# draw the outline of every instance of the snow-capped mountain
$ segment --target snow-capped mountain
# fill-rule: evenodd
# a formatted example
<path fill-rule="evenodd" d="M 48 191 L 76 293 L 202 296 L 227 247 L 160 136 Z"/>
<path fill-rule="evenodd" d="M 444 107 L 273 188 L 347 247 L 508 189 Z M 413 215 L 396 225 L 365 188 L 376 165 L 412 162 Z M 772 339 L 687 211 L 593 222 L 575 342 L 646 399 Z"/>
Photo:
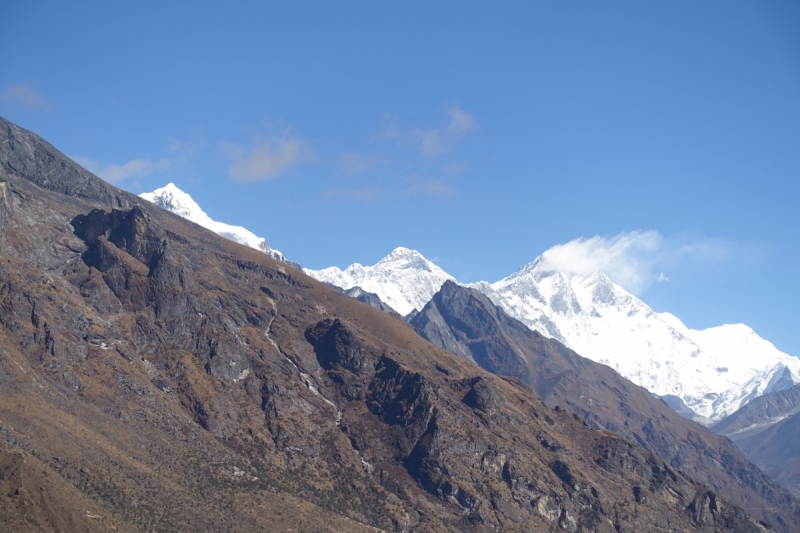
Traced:
<path fill-rule="evenodd" d="M 781 352 L 745 325 L 726 325 L 698 331 L 689 329 L 676 317 L 668 313 L 658 313 L 600 272 L 572 273 L 550 268 L 543 256 L 496 283 L 481 282 L 467 285 L 484 293 L 510 315 L 543 334 L 558 340 L 585 357 L 610 366 L 627 378 L 660 396 L 675 395 L 698 415 L 716 422 L 763 393 L 784 389 L 800 381 L 800 360 Z M 373 266 L 352 265 L 343 271 L 335 267 L 305 272 L 313 277 L 346 289 L 357 286 L 379 295 L 381 299 L 404 315 L 422 308 L 448 279 L 456 280 L 414 250 L 399 248 Z"/>
<path fill-rule="evenodd" d="M 454 278 L 422 256 L 419 252 L 402 247 L 398 247 L 373 266 L 366 266 L 356 263 L 342 270 L 337 267 L 330 267 L 320 270 L 303 269 L 305 273 L 318 280 L 332 284 L 346 290 L 356 287 L 377 294 L 383 302 L 404 316 L 415 310 L 421 310 L 424 306 L 441 287 L 447 279 L 454 280 Z"/>
<path fill-rule="evenodd" d="M 585 357 L 610 366 L 627 378 L 660 396 L 675 396 L 699 416 L 717 422 L 762 394 L 783 390 L 800 382 L 800 359 L 784 354 L 743 324 L 727 325 L 701 330 L 690 330 L 676 317 L 668 313 L 656 313 L 642 301 L 615 283 L 600 271 L 574 273 L 554 268 L 546 253 L 506 278 L 494 283 L 480 282 L 468 285 L 484 293 L 511 316 L 543 334 L 555 338 Z M 447 280 L 456 280 L 416 251 L 399 247 L 371 267 L 355 263 L 344 270 L 334 267 L 317 270 L 303 269 L 308 275 L 346 290 L 356 287 L 376 295 L 386 304 L 404 316 L 422 309 Z M 263 239 L 244 228 L 214 221 L 185 193 L 171 183 L 164 187 L 139 196 L 225 237 L 259 250 L 280 261 L 287 261 L 279 251 L 271 249 Z"/>
<path fill-rule="evenodd" d="M 190 196 L 171 183 L 166 186 L 147 193 L 141 193 L 140 197 L 214 232 L 223 237 L 258 250 L 281 262 L 287 261 L 283 254 L 277 250 L 270 248 L 265 239 L 257 236 L 245 228 L 216 221 L 210 218 Z"/>
<path fill-rule="evenodd" d="M 689 329 L 675 315 L 655 312 L 642 301 L 614 283 L 603 272 L 571 273 L 547 268 L 541 257 L 510 276 L 492 284 L 482 282 L 474 285 L 510 314 L 533 329 L 559 340 L 583 356 L 610 366 L 627 378 L 660 396 L 675 395 L 697 414 L 712 420 L 720 420 L 751 400 L 767 392 L 789 387 L 800 380 L 800 360 L 783 353 L 743 324 L 721 326 L 698 331 Z"/>

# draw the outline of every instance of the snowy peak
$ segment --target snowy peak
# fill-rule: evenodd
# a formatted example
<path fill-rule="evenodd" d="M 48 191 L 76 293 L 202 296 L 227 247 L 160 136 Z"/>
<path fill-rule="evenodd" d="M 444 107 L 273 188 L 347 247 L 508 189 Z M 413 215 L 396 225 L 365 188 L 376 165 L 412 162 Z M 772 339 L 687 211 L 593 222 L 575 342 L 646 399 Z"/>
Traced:
<path fill-rule="evenodd" d="M 425 305 L 447 280 L 455 279 L 416 251 L 399 246 L 373 266 L 364 266 L 358 263 L 352 264 L 344 270 L 332 266 L 321 270 L 303 269 L 307 274 L 321 281 L 326 282 L 346 290 L 356 287 L 377 294 L 381 300 L 404 316 L 415 310 L 421 310 Z"/>
<path fill-rule="evenodd" d="M 285 262 L 286 260 L 282 253 L 269 247 L 265 239 L 256 235 L 243 227 L 230 225 L 211 219 L 190 196 L 172 183 L 148 193 L 141 193 L 140 197 L 173 213 L 214 232 L 223 237 L 258 250 L 279 261 Z"/>
<path fill-rule="evenodd" d="M 199 224 L 199 221 L 210 221 L 211 219 L 189 195 L 181 190 L 174 183 L 170 183 L 163 187 L 155 190 L 149 193 L 142 193 L 139 196 L 186 219 L 190 220 Z"/>
<path fill-rule="evenodd" d="M 510 315 L 543 334 L 557 339 L 585 357 L 610 366 L 629 379 L 657 395 L 678 397 L 697 414 L 718 421 L 767 390 L 778 390 L 800 380 L 800 360 L 784 354 L 745 325 L 727 325 L 700 331 L 688 329 L 674 314 L 656 313 L 642 301 L 615 283 L 600 271 L 570 272 L 551 268 L 543 255 L 508 277 L 493 284 L 480 283 L 472 286 L 487 295 Z"/>

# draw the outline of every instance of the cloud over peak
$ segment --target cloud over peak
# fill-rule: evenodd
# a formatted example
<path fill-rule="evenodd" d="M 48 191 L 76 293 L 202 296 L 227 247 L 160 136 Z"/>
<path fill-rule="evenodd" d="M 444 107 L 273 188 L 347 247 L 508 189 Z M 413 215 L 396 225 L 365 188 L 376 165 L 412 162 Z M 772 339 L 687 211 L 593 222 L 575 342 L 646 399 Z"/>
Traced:
<path fill-rule="evenodd" d="M 601 270 L 613 280 L 632 292 L 639 293 L 647 283 L 657 254 L 662 244 L 662 237 L 655 231 L 640 232 L 633 231 L 610 237 L 595 236 L 590 238 L 578 238 L 567 243 L 554 246 L 543 253 L 541 267 L 575 274 L 586 274 Z"/>
<path fill-rule="evenodd" d="M 578 238 L 567 243 L 554 246 L 542 254 L 541 268 L 559 270 L 572 274 L 589 274 L 600 270 L 615 282 L 634 294 L 639 294 L 654 282 L 661 283 L 671 281 L 662 269 L 676 266 L 680 263 L 688 261 L 697 262 L 722 259 L 730 255 L 732 244 L 710 239 L 689 241 L 678 239 L 665 239 L 657 231 L 630 231 L 607 237 L 596 236 L 589 238 Z"/>

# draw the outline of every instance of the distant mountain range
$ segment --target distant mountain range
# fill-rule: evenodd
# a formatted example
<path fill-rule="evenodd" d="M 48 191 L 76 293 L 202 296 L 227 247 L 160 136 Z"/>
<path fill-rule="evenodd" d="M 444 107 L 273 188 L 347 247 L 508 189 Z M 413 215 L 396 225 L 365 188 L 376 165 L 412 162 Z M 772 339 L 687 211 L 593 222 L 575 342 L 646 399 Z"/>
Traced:
<path fill-rule="evenodd" d="M 780 351 L 745 325 L 725 325 L 704 330 L 690 330 L 676 317 L 668 313 L 658 313 L 600 272 L 573 274 L 547 268 L 543 255 L 497 283 L 480 282 L 467 285 L 485 294 L 510 315 L 542 334 L 560 341 L 583 356 L 610 366 L 627 378 L 673 404 L 678 400 L 695 414 L 693 418 L 708 423 L 720 420 L 762 394 L 787 388 L 800 381 L 800 360 Z M 335 267 L 304 271 L 315 278 L 344 288 L 360 287 L 374 293 L 403 315 L 421 310 L 446 280 L 455 279 L 417 252 L 406 248 L 398 248 L 373 266 L 352 265 L 343 271 Z"/>
<path fill-rule="evenodd" d="M 334 267 L 319 270 L 303 269 L 305 273 L 373 307 L 407 317 L 426 339 L 491 371 L 521 378 L 547 401 L 563 404 L 594 426 L 613 430 L 640 444 L 700 480 L 718 488 L 727 484 L 726 476 L 739 476 L 730 464 L 734 453 L 708 434 L 684 428 L 654 403 L 624 384 L 581 362 L 581 356 L 532 357 L 519 327 L 545 336 L 532 344 L 546 347 L 549 337 L 593 361 L 606 365 L 661 399 L 681 416 L 697 421 L 734 440 L 747 456 L 788 488 L 800 495 L 800 454 L 795 443 L 800 436 L 800 384 L 800 360 L 781 352 L 742 323 L 692 331 L 671 313 L 658 313 L 600 272 L 575 273 L 549 268 L 545 254 L 496 283 L 481 282 L 459 286 L 454 278 L 415 250 L 398 247 L 374 265 L 354 264 L 344 270 Z M 260 250 L 285 263 L 285 257 L 246 229 L 212 221 L 188 196 L 172 184 L 141 196 L 226 237 Z M 446 289 L 452 301 L 470 299 L 472 306 L 464 305 L 448 325 L 442 314 L 441 290 Z M 701 440 L 711 463 L 696 463 L 690 454 L 685 456 L 681 444 L 685 439 Z M 506 318 L 520 326 L 506 326 L 498 338 L 492 305 L 498 306 Z M 478 342 L 461 330 L 472 320 L 472 330 L 484 328 Z M 670 417 L 667 429 L 659 429 L 642 421 Z M 479 327 L 470 313 L 478 313 L 485 323 Z M 541 374 L 542 368 L 550 368 L 554 374 L 548 379 Z M 747 485 L 750 473 L 736 483 Z M 715 474 L 715 464 L 728 464 Z M 608 386 L 617 391 L 616 396 L 605 391 Z M 479 293 L 485 300 L 475 308 Z M 539 369 L 535 379 L 531 373 L 533 368 Z"/>
<path fill-rule="evenodd" d="M 343 270 L 334 266 L 319 270 L 304 269 L 305 273 L 319 280 L 339 287 L 346 290 L 356 287 L 378 295 L 381 300 L 403 316 L 422 309 L 445 281 L 455 279 L 416 251 L 399 246 L 373 266 L 366 266 L 356 263 Z"/>
<path fill-rule="evenodd" d="M 549 406 L 563 408 L 575 414 L 593 428 L 610 430 L 641 446 L 693 478 L 720 490 L 747 508 L 776 505 L 762 488 L 771 484 L 762 473 L 745 459 L 745 455 L 728 439 L 685 419 L 645 389 L 632 383 L 607 366 L 584 358 L 555 339 L 548 338 L 511 317 L 479 291 L 447 281 L 425 307 L 410 320 L 423 338 L 496 374 L 518 378 L 536 392 Z"/>

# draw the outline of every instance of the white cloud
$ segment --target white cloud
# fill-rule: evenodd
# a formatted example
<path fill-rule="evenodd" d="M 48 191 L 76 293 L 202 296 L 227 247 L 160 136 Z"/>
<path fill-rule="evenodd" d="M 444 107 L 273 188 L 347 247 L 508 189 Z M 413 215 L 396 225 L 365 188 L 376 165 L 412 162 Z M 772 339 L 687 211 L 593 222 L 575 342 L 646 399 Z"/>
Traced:
<path fill-rule="evenodd" d="M 446 109 L 450 120 L 446 125 L 440 128 L 413 128 L 405 130 L 399 126 L 396 118 L 388 115 L 384 116 L 384 124 L 382 132 L 378 137 L 382 139 L 395 139 L 402 144 L 415 146 L 423 157 L 431 158 L 451 152 L 460 141 L 478 129 L 478 125 L 472 114 L 455 105 Z"/>
<path fill-rule="evenodd" d="M 654 282 L 667 282 L 671 280 L 660 270 L 665 266 L 673 266 L 684 261 L 718 261 L 730 255 L 732 247 L 730 243 L 708 239 L 688 242 L 680 239 L 665 239 L 656 231 L 633 231 L 618 234 L 612 237 L 603 237 L 579 238 L 564 244 L 554 246 L 542 255 L 543 267 L 557 269 L 572 273 L 589 273 L 601 270 L 614 281 L 632 293 L 639 294 Z"/>
<path fill-rule="evenodd" d="M 283 136 L 278 138 L 268 140 L 258 143 L 248 151 L 237 145 L 222 143 L 221 148 L 230 160 L 229 174 L 231 178 L 241 182 L 248 182 L 269 180 L 274 178 L 282 172 L 292 166 L 310 161 L 313 157 L 313 151 L 301 138 Z"/>
<path fill-rule="evenodd" d="M 7 100 L 12 101 L 27 107 L 38 108 L 44 110 L 50 110 L 52 106 L 37 90 L 29 86 L 23 85 L 13 85 L 0 95 L 0 100 Z"/>
<path fill-rule="evenodd" d="M 130 178 L 140 178 L 158 171 L 168 170 L 171 166 L 169 161 L 164 159 L 154 162 L 148 159 L 135 159 L 121 165 L 115 164 L 110 164 L 106 165 L 84 156 L 72 156 L 71 159 L 86 169 L 103 179 L 112 183 L 119 184 Z"/>
<path fill-rule="evenodd" d="M 354 189 L 332 188 L 328 189 L 323 192 L 323 197 L 327 200 L 342 198 L 352 199 L 366 203 L 377 203 L 382 201 L 386 196 L 386 191 L 377 188 L 369 187 L 363 187 Z"/>
<path fill-rule="evenodd" d="M 344 174 L 351 175 L 361 174 L 386 163 L 386 161 L 381 155 L 375 154 L 344 153 L 339 155 L 338 159 L 340 172 Z"/>
<path fill-rule="evenodd" d="M 435 178 L 423 178 L 413 175 L 405 179 L 407 187 L 404 192 L 412 194 L 420 194 L 432 196 L 447 197 L 455 196 L 455 190 L 447 183 Z"/>
<path fill-rule="evenodd" d="M 546 251 L 542 256 L 543 262 L 542 266 L 572 273 L 588 273 L 596 271 L 602 271 L 617 283 L 633 293 L 639 293 L 648 282 L 652 270 L 654 258 L 663 243 L 659 234 L 653 231 L 643 232 L 634 231 L 609 238 L 597 236 L 589 238 L 579 238 L 565 244 L 557 245 Z"/>
<path fill-rule="evenodd" d="M 463 110 L 457 106 L 451 106 L 447 111 L 450 118 L 449 124 L 443 128 L 437 129 L 416 129 L 411 131 L 411 137 L 418 139 L 420 153 L 426 157 L 434 157 L 438 155 L 451 152 L 455 144 L 477 129 L 477 124 L 471 114 Z"/>

